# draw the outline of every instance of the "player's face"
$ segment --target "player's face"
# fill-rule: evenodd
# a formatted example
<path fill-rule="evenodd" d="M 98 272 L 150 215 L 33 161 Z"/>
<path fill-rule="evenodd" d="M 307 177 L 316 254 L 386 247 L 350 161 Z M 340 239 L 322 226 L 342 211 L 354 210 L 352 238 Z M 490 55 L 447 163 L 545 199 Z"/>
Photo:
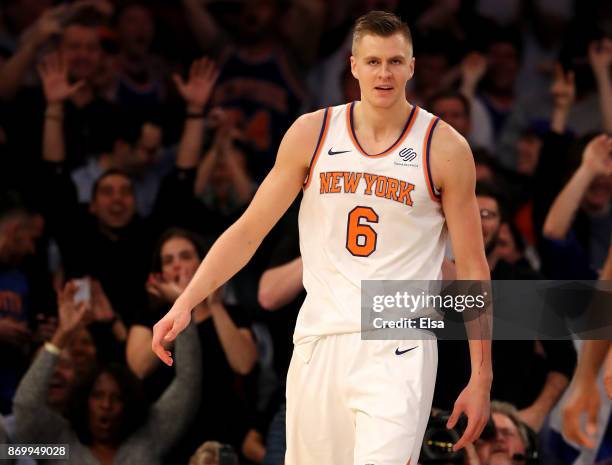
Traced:
<path fill-rule="evenodd" d="M 414 71 L 414 59 L 412 55 L 412 46 L 401 33 L 397 33 L 387 37 L 370 34 L 366 34 L 356 43 L 354 53 L 351 57 L 351 72 L 359 82 L 362 100 L 376 107 L 383 108 L 389 108 L 402 99 L 406 99 L 406 82 L 412 78 Z"/>

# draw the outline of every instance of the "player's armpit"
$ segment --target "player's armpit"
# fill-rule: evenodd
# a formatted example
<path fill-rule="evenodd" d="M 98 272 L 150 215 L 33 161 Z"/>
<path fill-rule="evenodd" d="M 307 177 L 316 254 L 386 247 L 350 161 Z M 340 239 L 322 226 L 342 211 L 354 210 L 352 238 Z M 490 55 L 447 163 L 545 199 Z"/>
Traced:
<path fill-rule="evenodd" d="M 451 239 L 453 251 L 456 263 L 457 279 L 482 280 L 490 280 L 489 268 L 485 257 L 480 216 L 475 194 L 475 187 L 476 179 L 474 162 L 472 153 L 466 140 L 446 123 L 440 121 L 433 134 L 431 146 L 431 155 L 432 177 L 435 184 L 442 192 L 442 205 Z"/>

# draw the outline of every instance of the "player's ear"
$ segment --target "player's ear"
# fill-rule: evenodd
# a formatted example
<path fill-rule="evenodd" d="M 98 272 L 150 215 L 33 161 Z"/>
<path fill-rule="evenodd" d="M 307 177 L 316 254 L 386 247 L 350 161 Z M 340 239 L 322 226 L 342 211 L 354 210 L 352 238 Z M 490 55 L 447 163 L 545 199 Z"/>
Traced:
<path fill-rule="evenodd" d="M 358 80 L 358 76 L 356 70 L 356 66 L 357 62 L 355 56 L 353 55 L 350 56 L 350 60 L 351 74 L 352 74 L 354 78 Z"/>
<path fill-rule="evenodd" d="M 409 63 L 409 75 L 408 80 L 412 79 L 413 75 L 414 75 L 415 65 L 415 59 L 416 58 L 412 57 Z"/>

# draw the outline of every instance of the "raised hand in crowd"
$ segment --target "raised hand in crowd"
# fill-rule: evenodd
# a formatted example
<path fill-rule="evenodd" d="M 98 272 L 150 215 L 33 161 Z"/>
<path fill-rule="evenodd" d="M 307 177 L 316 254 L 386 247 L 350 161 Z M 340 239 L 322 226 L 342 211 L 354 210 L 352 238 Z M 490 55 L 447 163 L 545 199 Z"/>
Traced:
<path fill-rule="evenodd" d="M 58 327 L 51 341 L 52 344 L 61 349 L 65 347 L 75 333 L 79 326 L 84 323 L 86 315 L 90 309 L 91 304 L 89 300 L 76 301 L 75 296 L 77 289 L 77 285 L 75 281 L 69 281 L 58 294 L 58 308 L 59 322 Z"/>
<path fill-rule="evenodd" d="M 177 74 L 173 75 L 177 88 L 186 103 L 188 113 L 179 145 L 177 156 L 176 166 L 181 169 L 191 169 L 197 167 L 203 139 L 204 124 L 205 124 L 202 112 L 210 97 L 219 72 L 214 62 L 207 58 L 203 58 L 194 61 L 191 66 L 187 82 Z"/>
<path fill-rule="evenodd" d="M 115 311 L 101 284 L 98 280 L 91 279 L 91 306 L 90 317 L 94 322 L 108 323 L 112 324 L 112 330 L 113 334 L 118 341 L 125 341 L 127 338 L 127 329 L 121 319 Z"/>
<path fill-rule="evenodd" d="M 605 38 L 599 41 L 589 43 L 588 56 L 597 83 L 602 114 L 603 116 L 603 127 L 606 132 L 612 133 L 612 79 L 610 73 L 610 67 L 612 63 L 612 40 Z"/>
<path fill-rule="evenodd" d="M 203 110 L 209 99 L 213 88 L 219 74 L 219 71 L 215 63 L 211 59 L 204 57 L 193 62 L 190 69 L 187 82 L 178 74 L 173 74 L 173 79 L 179 92 L 187 104 L 187 109 L 189 113 L 195 112 L 199 113 Z"/>
<path fill-rule="evenodd" d="M 68 81 L 68 70 L 66 64 L 61 55 L 57 51 L 47 55 L 43 61 L 38 66 L 38 70 L 42 81 L 45 97 L 49 108 L 54 105 L 61 104 L 68 98 L 81 88 L 85 84 L 83 80 L 73 84 Z"/>
<path fill-rule="evenodd" d="M 557 63 L 554 70 L 553 81 L 550 91 L 553 101 L 553 111 L 551 119 L 551 129 L 556 133 L 561 134 L 565 132 L 568 115 L 574 102 L 576 93 L 575 80 L 575 76 L 573 71 L 564 72 L 561 64 Z"/>
<path fill-rule="evenodd" d="M 460 64 L 461 80 L 461 93 L 470 99 L 474 97 L 477 87 L 485 73 L 487 68 L 487 61 L 485 56 L 478 52 L 469 52 L 463 59 Z"/>
<path fill-rule="evenodd" d="M 581 165 L 554 201 L 547 215 L 543 228 L 543 235 L 549 239 L 564 240 L 570 228 L 584 196 L 591 183 L 599 176 L 609 176 L 612 172 L 612 138 L 604 133 L 590 140 L 583 153 Z"/>

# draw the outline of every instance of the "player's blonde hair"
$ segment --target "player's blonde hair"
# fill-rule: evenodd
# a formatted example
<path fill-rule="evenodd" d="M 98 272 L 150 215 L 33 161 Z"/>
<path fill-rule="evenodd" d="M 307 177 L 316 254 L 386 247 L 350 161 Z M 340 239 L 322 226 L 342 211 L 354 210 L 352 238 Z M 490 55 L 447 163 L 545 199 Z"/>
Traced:
<path fill-rule="evenodd" d="M 398 33 L 403 35 L 412 50 L 412 35 L 408 25 L 404 22 L 396 15 L 390 12 L 374 10 L 363 15 L 356 20 L 353 33 L 352 50 L 354 56 L 356 53 L 356 46 L 363 36 L 370 34 L 384 37 L 388 37 Z"/>

